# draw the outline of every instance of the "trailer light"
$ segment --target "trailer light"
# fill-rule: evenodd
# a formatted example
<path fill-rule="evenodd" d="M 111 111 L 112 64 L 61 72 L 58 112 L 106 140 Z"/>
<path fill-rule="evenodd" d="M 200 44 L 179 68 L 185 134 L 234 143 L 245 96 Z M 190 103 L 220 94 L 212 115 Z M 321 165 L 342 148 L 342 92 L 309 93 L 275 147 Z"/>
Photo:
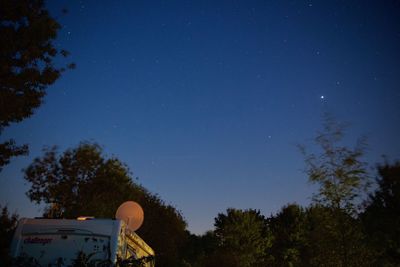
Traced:
<path fill-rule="evenodd" d="M 95 218 L 92 216 L 81 216 L 76 219 L 79 221 L 91 220 Z"/>

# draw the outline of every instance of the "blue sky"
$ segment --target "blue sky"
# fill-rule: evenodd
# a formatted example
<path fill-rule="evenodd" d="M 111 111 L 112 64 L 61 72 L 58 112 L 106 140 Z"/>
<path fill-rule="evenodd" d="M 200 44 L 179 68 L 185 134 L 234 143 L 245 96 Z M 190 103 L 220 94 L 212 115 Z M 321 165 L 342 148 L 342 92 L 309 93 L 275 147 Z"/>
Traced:
<path fill-rule="evenodd" d="M 389 1 L 186 1 L 120 1 L 106 4 L 95 1 L 58 1 L 49 3 L 50 10 L 63 26 L 56 41 L 57 45 L 71 52 L 70 60 L 77 64 L 77 68 L 64 74 L 49 90 L 44 103 L 31 118 L 7 128 L 1 138 L 14 137 L 18 142 L 30 144 L 30 156 L 15 159 L 0 174 L 0 203 L 6 203 L 23 216 L 39 216 L 41 208 L 30 203 L 25 194 L 28 188 L 21 172 L 41 151 L 44 146 L 59 145 L 60 151 L 77 145 L 80 141 L 95 141 L 102 145 L 107 154 L 116 156 L 128 165 L 141 184 L 183 212 L 192 232 L 201 233 L 212 228 L 214 217 L 228 207 L 260 209 L 266 216 L 275 212 L 286 203 L 295 202 L 306 205 L 315 188 L 307 183 L 302 156 L 295 146 L 300 143 L 309 144 L 321 125 L 322 114 L 327 111 L 335 115 L 339 121 L 351 122 L 345 139 L 351 144 L 361 135 L 367 135 L 369 145 L 365 159 L 373 166 L 382 161 L 381 154 L 393 160 L 400 159 L 400 87 L 400 3 Z M 70 11 L 65 16 L 60 12 L 64 6 Z"/>

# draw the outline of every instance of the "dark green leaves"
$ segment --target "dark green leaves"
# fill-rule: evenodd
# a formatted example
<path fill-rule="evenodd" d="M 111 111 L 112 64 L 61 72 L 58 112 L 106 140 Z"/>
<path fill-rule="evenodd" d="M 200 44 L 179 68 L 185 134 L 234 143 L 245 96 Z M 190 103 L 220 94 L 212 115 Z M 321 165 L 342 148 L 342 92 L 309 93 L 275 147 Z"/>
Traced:
<path fill-rule="evenodd" d="M 39 0 L 2 0 L 0 4 L 0 135 L 3 129 L 13 123 L 17 123 L 31 116 L 42 103 L 47 87 L 53 84 L 60 76 L 64 68 L 56 66 L 54 62 L 58 55 L 69 56 L 67 51 L 57 49 L 53 42 L 57 36 L 57 33 L 61 26 L 46 10 L 43 1 Z M 1 144 L 0 155 L 0 172 L 2 166 L 9 163 L 10 158 L 28 153 L 28 145 L 14 146 L 14 140 L 9 140 Z M 76 66 L 72 63 L 67 66 L 71 69 Z"/>

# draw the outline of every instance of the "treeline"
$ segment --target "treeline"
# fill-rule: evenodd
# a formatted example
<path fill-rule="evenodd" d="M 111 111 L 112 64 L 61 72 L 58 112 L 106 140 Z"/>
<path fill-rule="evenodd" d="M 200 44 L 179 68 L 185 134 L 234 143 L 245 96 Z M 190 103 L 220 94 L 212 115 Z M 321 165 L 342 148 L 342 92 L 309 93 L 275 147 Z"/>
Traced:
<path fill-rule="evenodd" d="M 319 186 L 309 207 L 302 207 L 296 204 L 285 205 L 277 214 L 266 217 L 256 210 L 252 209 L 245 210 L 229 209 L 215 218 L 215 229 L 202 236 L 191 235 L 184 251 L 186 266 L 236 266 L 240 267 L 259 266 L 400 266 L 400 162 L 386 163 L 377 166 L 377 175 L 373 190 L 369 190 L 372 182 L 367 170 L 368 166 L 362 159 L 366 144 L 362 139 L 352 148 L 341 145 L 345 128 L 329 116 L 325 116 L 323 129 L 316 137 L 317 152 L 311 153 L 304 146 L 300 147 L 305 157 L 306 169 L 310 182 Z"/>
<path fill-rule="evenodd" d="M 31 186 L 27 194 L 33 202 L 47 204 L 43 216 L 50 218 L 75 218 L 80 215 L 93 215 L 97 217 L 112 218 L 119 204 L 127 200 L 134 200 L 140 203 L 146 212 L 145 221 L 138 233 L 156 252 L 156 262 L 158 267 L 181 266 L 238 266 L 242 267 L 251 266 L 399 266 L 400 260 L 400 162 L 383 164 L 377 167 L 379 175 L 376 188 L 360 206 L 356 206 L 356 198 L 348 198 L 349 192 L 355 192 L 354 188 L 362 184 L 366 174 L 358 169 L 358 177 L 346 186 L 340 183 L 346 179 L 323 183 L 310 206 L 302 207 L 296 204 L 289 204 L 273 215 L 266 217 L 257 210 L 252 209 L 242 210 L 231 208 L 215 217 L 215 228 L 201 236 L 194 235 L 187 231 L 186 224 L 181 213 L 141 186 L 134 182 L 127 167 L 116 158 L 106 158 L 97 144 L 83 143 L 78 146 L 59 154 L 55 148 L 45 150 L 43 156 L 37 158 L 24 171 L 26 180 Z M 18 217 L 9 213 L 7 207 L 3 207 L 0 220 L 1 244 L 1 257 L 6 260 L 10 240 Z M 326 197 L 327 192 L 325 186 L 337 186 L 330 191 L 346 192 L 338 202 Z M 352 158 L 355 164 L 359 164 L 357 156 Z M 341 206 L 334 206 L 340 202 Z"/>
<path fill-rule="evenodd" d="M 290 204 L 281 208 L 279 212 L 266 218 L 256 210 L 250 209 L 246 210 L 228 209 L 224 214 L 219 214 L 215 220 L 215 229 L 201 236 L 191 235 L 189 244 L 186 251 L 187 266 L 201 266 L 205 267 L 224 266 L 333 266 L 400 266 L 400 174 L 400 163 L 378 166 L 380 175 L 378 189 L 369 197 L 364 210 L 356 215 L 347 213 L 343 210 L 334 210 L 324 205 L 314 204 L 307 207 L 302 207 L 296 204 Z"/>
<path fill-rule="evenodd" d="M 60 218 L 75 219 L 80 216 L 89 215 L 98 218 L 114 218 L 118 206 L 128 200 L 133 200 L 139 203 L 145 211 L 145 221 L 137 232 L 151 247 L 157 251 L 157 260 L 158 266 L 176 266 L 186 238 L 186 223 L 180 213 L 172 206 L 167 204 L 156 195 L 151 193 L 142 186 L 134 182 L 128 167 L 115 157 L 107 158 L 102 154 L 102 150 L 99 145 L 91 143 L 82 143 L 75 148 L 67 150 L 61 154 L 57 153 L 56 148 L 45 149 L 42 157 L 38 157 L 24 171 L 24 178 L 31 186 L 27 193 L 30 200 L 36 203 L 44 203 L 46 207 L 43 216 L 47 218 Z M 8 210 L 4 210 L 5 218 Z"/>

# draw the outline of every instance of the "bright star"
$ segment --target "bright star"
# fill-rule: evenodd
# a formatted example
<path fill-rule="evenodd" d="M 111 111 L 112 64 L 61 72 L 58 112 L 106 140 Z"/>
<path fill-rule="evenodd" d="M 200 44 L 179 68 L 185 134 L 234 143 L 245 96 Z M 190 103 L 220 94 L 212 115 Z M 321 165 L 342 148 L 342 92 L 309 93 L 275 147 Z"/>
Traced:
<path fill-rule="evenodd" d="M 326 97 L 323 95 L 321 95 L 320 98 L 322 100 Z"/>

